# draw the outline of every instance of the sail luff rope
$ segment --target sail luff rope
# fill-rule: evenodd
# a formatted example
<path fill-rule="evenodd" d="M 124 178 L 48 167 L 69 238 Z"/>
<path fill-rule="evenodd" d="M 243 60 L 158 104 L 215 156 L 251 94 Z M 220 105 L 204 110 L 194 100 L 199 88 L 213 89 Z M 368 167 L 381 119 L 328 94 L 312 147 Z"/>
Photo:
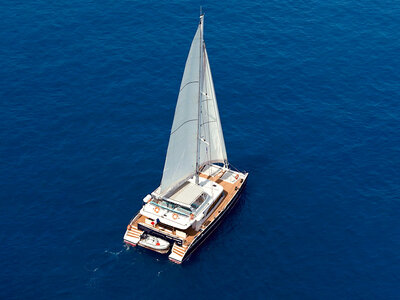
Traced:
<path fill-rule="evenodd" d="M 201 95 L 201 88 L 202 82 L 201 78 L 202 74 L 202 58 L 203 30 L 203 15 L 200 15 L 200 25 L 199 23 L 200 29 L 200 41 L 199 45 L 200 49 L 199 70 L 199 80 L 198 101 L 198 120 L 197 133 L 197 137 L 196 141 L 197 141 L 196 162 L 196 172 L 195 181 L 197 185 L 199 182 L 199 164 L 200 156 L 199 158 L 200 152 L 200 129 L 201 107 L 200 103 Z"/>

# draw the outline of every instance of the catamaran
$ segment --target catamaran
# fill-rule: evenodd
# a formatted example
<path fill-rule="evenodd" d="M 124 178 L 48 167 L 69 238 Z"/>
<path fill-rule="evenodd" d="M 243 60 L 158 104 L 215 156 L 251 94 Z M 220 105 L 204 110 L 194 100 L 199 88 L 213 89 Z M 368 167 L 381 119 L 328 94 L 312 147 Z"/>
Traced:
<path fill-rule="evenodd" d="M 227 215 L 238 200 L 248 177 L 248 172 L 241 172 L 233 168 L 228 162 L 222 129 L 208 57 L 203 37 L 204 16 L 202 13 L 196 33 L 193 39 L 187 59 L 179 92 L 160 186 L 145 197 L 143 206 L 137 214 L 130 222 L 124 236 L 124 242 L 129 246 L 140 246 L 164 254 L 168 254 L 169 259 L 176 263 L 181 263 L 189 257 L 210 234 L 217 228 L 223 217 Z"/>

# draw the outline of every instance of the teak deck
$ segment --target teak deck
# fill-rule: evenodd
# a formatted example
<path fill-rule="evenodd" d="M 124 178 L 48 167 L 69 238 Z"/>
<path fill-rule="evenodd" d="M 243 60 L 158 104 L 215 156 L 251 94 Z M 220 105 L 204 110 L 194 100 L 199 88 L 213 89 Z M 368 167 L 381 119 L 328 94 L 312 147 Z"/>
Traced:
<path fill-rule="evenodd" d="M 214 176 L 210 176 L 203 173 L 200 174 L 201 177 L 206 178 L 219 184 L 224 188 L 225 197 L 210 216 L 206 219 L 202 226 L 201 230 L 196 231 L 191 227 L 185 230 L 179 230 L 186 233 L 187 237 L 183 238 L 176 235 L 176 231 L 174 228 L 164 225 L 157 224 L 153 226 L 145 224 L 146 217 L 138 213 L 134 219 L 130 223 L 133 229 L 137 229 L 139 223 L 144 226 L 150 228 L 159 232 L 166 235 L 183 240 L 183 244 L 181 245 L 185 248 L 188 247 L 192 243 L 196 236 L 200 235 L 218 216 L 226 207 L 234 197 L 240 189 L 243 184 L 243 179 L 239 178 L 235 183 L 231 183 L 223 180 L 221 178 L 225 173 L 225 171 L 221 171 Z M 152 249 L 150 250 L 157 251 Z"/>

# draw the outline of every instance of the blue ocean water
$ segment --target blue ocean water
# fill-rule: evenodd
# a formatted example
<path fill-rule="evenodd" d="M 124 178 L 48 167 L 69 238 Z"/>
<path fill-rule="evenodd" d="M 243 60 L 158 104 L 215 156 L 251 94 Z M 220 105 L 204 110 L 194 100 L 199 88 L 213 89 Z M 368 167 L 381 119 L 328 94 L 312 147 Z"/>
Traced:
<path fill-rule="evenodd" d="M 319 1 L 127 1 L 50 1 L 0 1 L 0 299 L 140 298 L 189 299 L 193 298 L 318 299 L 400 299 L 400 2 L 335 0 Z M 183 265 L 174 265 L 166 258 L 142 249 L 125 249 L 122 240 L 126 225 L 141 206 L 141 199 L 159 184 L 181 76 L 191 40 L 196 29 L 200 3 L 205 11 L 205 35 L 230 163 L 250 173 L 249 181 L 240 201 L 231 214 L 203 246 Z"/>

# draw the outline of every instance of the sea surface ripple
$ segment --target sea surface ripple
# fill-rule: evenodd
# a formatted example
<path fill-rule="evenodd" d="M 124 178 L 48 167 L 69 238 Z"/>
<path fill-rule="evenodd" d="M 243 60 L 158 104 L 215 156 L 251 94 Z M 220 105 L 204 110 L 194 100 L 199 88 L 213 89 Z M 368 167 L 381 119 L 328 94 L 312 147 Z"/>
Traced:
<path fill-rule="evenodd" d="M 383 0 L 271 1 L 112 1 L 43 1 L 16 1 L 0 2 L 0 299 L 132 298 L 137 299 L 247 298 L 256 299 L 400 299 L 400 2 Z M 184 265 L 175 265 L 166 258 L 142 249 L 125 249 L 122 240 L 126 225 L 141 206 L 142 198 L 157 187 L 160 181 L 179 86 L 188 50 L 197 25 L 199 4 L 205 11 L 205 35 L 219 106 L 229 159 L 234 166 L 250 173 L 247 187 L 233 212 L 203 246 Z"/>

